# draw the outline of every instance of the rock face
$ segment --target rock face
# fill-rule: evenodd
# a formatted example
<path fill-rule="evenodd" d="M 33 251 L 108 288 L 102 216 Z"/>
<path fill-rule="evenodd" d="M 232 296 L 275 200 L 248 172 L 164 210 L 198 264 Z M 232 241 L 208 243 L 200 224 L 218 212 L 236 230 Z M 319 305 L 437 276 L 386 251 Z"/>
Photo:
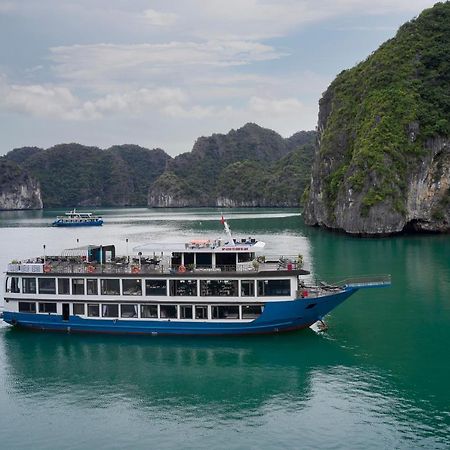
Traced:
<path fill-rule="evenodd" d="M 316 225 L 360 235 L 384 235 L 409 230 L 428 232 L 446 232 L 450 230 L 450 66 L 448 56 L 450 52 L 450 3 L 446 2 L 425 11 L 415 20 L 402 26 L 395 37 L 384 44 L 365 61 L 353 68 L 338 75 L 320 100 L 317 143 L 310 185 L 304 212 L 305 223 Z"/>
<path fill-rule="evenodd" d="M 449 230 L 450 216 L 450 139 L 437 138 L 429 141 L 427 144 L 428 155 L 423 159 L 422 163 L 411 176 L 409 185 L 406 206 L 407 204 L 407 223 L 411 229 L 421 231 L 439 231 L 444 232 Z"/>
<path fill-rule="evenodd" d="M 4 160 L 3 157 L 0 161 L 0 210 L 42 209 L 43 205 L 41 197 L 41 193 L 39 183 L 13 162 Z"/>
<path fill-rule="evenodd" d="M 191 151 L 180 155 L 168 162 L 166 170 L 150 187 L 148 195 L 148 206 L 155 207 L 219 206 L 228 207 L 278 206 L 299 206 L 300 197 L 309 178 L 313 149 L 312 143 L 315 139 L 315 132 L 299 132 L 286 140 L 272 130 L 262 128 L 255 124 L 250 123 L 237 130 L 232 130 L 227 135 L 219 134 L 199 138 Z"/>

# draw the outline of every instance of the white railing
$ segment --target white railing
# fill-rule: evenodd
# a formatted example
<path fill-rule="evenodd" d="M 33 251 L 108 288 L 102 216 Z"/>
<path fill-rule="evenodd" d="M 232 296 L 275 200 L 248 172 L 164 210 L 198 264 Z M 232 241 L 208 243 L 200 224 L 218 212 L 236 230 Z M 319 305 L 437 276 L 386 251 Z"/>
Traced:
<path fill-rule="evenodd" d="M 376 287 L 391 286 L 391 274 L 385 274 L 383 275 L 365 276 L 348 278 L 338 283 L 341 286 L 360 288 Z"/>
<path fill-rule="evenodd" d="M 26 263 L 22 264 L 16 263 L 15 263 L 8 264 L 7 269 L 8 273 L 9 272 L 32 273 L 42 273 L 44 272 L 43 268 L 45 264 L 37 263 Z"/>

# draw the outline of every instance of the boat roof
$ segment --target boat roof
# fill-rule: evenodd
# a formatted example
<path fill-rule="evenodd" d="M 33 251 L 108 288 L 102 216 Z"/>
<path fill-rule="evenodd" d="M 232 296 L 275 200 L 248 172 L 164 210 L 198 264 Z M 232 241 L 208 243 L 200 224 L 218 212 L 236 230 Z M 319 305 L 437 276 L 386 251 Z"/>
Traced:
<path fill-rule="evenodd" d="M 240 240 L 234 240 L 225 242 L 220 239 L 202 240 L 194 239 L 188 242 L 168 243 L 148 243 L 137 246 L 132 249 L 135 251 L 144 253 L 153 252 L 168 252 L 191 253 L 213 253 L 236 252 L 241 252 L 246 253 L 257 252 L 263 250 L 265 246 L 265 242 L 252 239 L 250 241 L 242 239 Z"/>
<path fill-rule="evenodd" d="M 65 215 L 68 216 L 86 216 L 84 217 L 92 216 L 92 213 L 88 212 L 76 212 L 72 211 L 70 212 L 66 212 Z"/>
<path fill-rule="evenodd" d="M 226 220 L 222 218 L 221 222 L 224 226 L 226 236 L 217 238 L 195 238 L 186 242 L 170 243 L 147 243 L 134 247 L 133 250 L 141 253 L 156 252 L 203 253 L 219 253 L 230 252 L 249 253 L 261 251 L 265 248 L 265 242 L 256 239 L 251 237 L 243 238 L 234 238 Z"/>

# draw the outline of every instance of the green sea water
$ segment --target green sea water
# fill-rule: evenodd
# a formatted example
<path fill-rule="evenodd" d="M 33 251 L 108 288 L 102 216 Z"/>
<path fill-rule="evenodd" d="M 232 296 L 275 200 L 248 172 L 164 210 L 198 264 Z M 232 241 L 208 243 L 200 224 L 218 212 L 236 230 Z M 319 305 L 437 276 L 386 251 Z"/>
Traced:
<path fill-rule="evenodd" d="M 359 275 L 391 273 L 392 288 L 360 290 L 327 317 L 329 331 L 319 334 L 309 329 L 283 335 L 217 338 L 92 336 L 22 331 L 0 326 L 0 448 L 5 449 L 181 449 L 272 449 L 323 448 L 330 449 L 427 448 L 450 448 L 450 235 L 404 236 L 382 239 L 360 239 L 306 227 L 297 211 L 288 209 L 225 210 L 234 234 L 245 237 L 252 235 L 267 242 L 267 253 L 291 255 L 302 254 L 313 278 L 336 280 Z M 48 226 L 57 212 L 0 212 L 0 263 L 42 254 L 45 243 L 47 254 L 59 254 L 62 249 L 90 243 L 115 243 L 123 253 L 144 242 L 181 242 L 190 237 L 221 235 L 220 211 L 208 209 L 163 210 L 133 209 L 100 210 L 107 222 L 99 229 L 55 229 Z"/>

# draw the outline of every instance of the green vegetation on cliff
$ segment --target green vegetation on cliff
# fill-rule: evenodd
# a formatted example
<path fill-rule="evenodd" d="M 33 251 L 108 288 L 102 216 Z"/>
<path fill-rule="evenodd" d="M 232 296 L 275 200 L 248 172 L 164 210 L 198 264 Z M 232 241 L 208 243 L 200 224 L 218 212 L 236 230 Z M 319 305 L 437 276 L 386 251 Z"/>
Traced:
<path fill-rule="evenodd" d="M 342 72 L 332 83 L 322 99 L 322 131 L 320 147 L 320 159 L 328 162 L 332 169 L 326 176 L 324 188 L 328 210 L 332 215 L 339 195 L 345 188 L 364 193 L 361 214 L 367 215 L 371 207 L 381 202 L 388 202 L 397 213 L 404 214 L 408 179 L 412 167 L 419 164 L 426 151 L 426 145 L 432 138 L 450 136 L 450 3 L 437 3 L 433 8 L 426 10 L 416 19 L 402 26 L 395 37 L 384 44 L 363 62 L 352 69 Z"/>
<path fill-rule="evenodd" d="M 25 170 L 19 166 L 16 162 L 8 160 L 4 157 L 0 159 L 0 210 L 7 209 L 42 209 L 42 204 L 41 195 L 38 182 Z"/>
<path fill-rule="evenodd" d="M 106 150 L 102 150 L 96 147 L 89 147 L 77 144 L 62 144 L 46 149 L 26 148 L 16 149 L 5 155 L 8 160 L 20 162 L 22 167 L 40 181 L 44 207 L 96 206 L 109 206 L 146 205 L 149 185 L 164 171 L 169 156 L 160 149 L 150 150 L 132 145 L 116 146 Z"/>
<path fill-rule="evenodd" d="M 302 192 L 309 181 L 314 150 L 315 132 L 311 131 L 297 133 L 286 140 L 273 131 L 250 123 L 237 130 L 232 130 L 227 135 L 220 134 L 199 138 L 191 152 L 180 155 L 168 162 L 167 170 L 149 189 L 149 206 L 297 206 Z"/>
<path fill-rule="evenodd" d="M 4 158 L 0 158 L 0 192 L 6 190 L 10 189 L 12 185 L 19 185 L 24 183 L 28 181 L 29 175 L 13 161 L 10 161 Z"/>
<path fill-rule="evenodd" d="M 225 135 L 220 134 L 199 138 L 192 151 L 172 158 L 160 149 L 150 150 L 134 145 L 114 146 L 106 150 L 75 144 L 62 144 L 46 149 L 27 147 L 16 149 L 8 153 L 5 158 L 13 164 L 17 164 L 40 182 L 44 207 L 108 206 L 213 206 L 218 204 L 233 206 L 298 206 L 301 193 L 309 180 L 314 148 L 315 132 L 298 132 L 286 140 L 272 130 L 265 129 L 253 124 L 248 124 Z"/>

